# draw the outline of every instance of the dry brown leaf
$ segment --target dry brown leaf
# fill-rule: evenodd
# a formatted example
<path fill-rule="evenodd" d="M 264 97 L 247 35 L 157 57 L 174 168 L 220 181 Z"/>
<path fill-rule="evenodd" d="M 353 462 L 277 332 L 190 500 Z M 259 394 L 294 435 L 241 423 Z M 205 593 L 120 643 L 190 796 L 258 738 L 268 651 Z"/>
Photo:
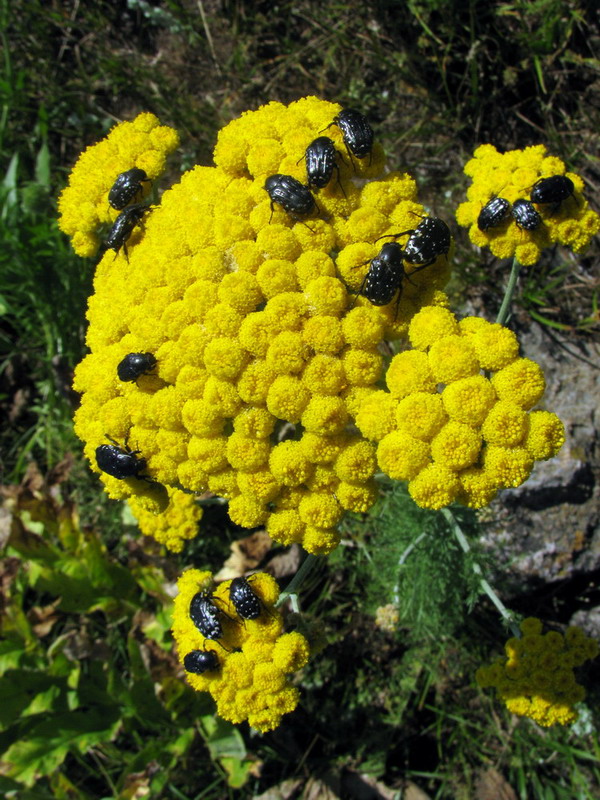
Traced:
<path fill-rule="evenodd" d="M 340 796 L 340 792 L 339 777 L 330 773 L 327 777 L 327 782 L 313 778 L 309 779 L 301 796 L 303 800 L 337 800 Z"/>
<path fill-rule="evenodd" d="M 265 530 L 260 530 L 243 539 L 233 542 L 231 546 L 231 554 L 224 564 L 222 568 L 215 576 L 215 581 L 222 581 L 245 575 L 250 570 L 256 569 L 272 546 L 272 541 Z"/>
<path fill-rule="evenodd" d="M 282 578 L 294 575 L 297 571 L 302 560 L 302 552 L 299 545 L 294 544 L 285 552 L 275 556 L 271 560 L 264 570 L 276 578 Z"/>
<path fill-rule="evenodd" d="M 421 789 L 415 784 L 409 781 L 404 784 L 402 792 L 402 800 L 431 800 L 430 796 Z"/>
<path fill-rule="evenodd" d="M 22 487 L 28 490 L 33 494 L 41 491 L 44 487 L 44 477 L 40 471 L 36 462 L 32 461 L 27 466 L 24 477 L 21 482 L 21 487 Z"/>
<path fill-rule="evenodd" d="M 149 785 L 150 783 L 150 777 L 144 772 L 131 773 L 125 777 L 124 785 L 119 795 L 119 800 L 137 800 L 148 796 L 150 791 Z"/>
<path fill-rule="evenodd" d="M 27 617 L 32 626 L 33 630 L 38 637 L 42 637 L 48 634 L 61 615 L 55 611 L 62 598 L 58 598 L 52 603 L 43 607 L 33 606 L 27 613 Z"/>
<path fill-rule="evenodd" d="M 21 564 L 21 560 L 15 557 L 8 557 L 0 560 L 0 611 L 5 607 L 11 585 L 16 577 Z M 0 536 L 0 548 L 3 544 Z"/>
<path fill-rule="evenodd" d="M 481 772 L 477 779 L 475 787 L 475 800 L 517 800 L 517 795 L 511 786 L 495 768 L 491 767 L 486 770 Z"/>
<path fill-rule="evenodd" d="M 295 778 L 293 779 L 289 779 L 275 786 L 270 788 L 260 795 L 255 796 L 254 800 L 289 800 L 296 795 L 304 780 L 299 778 Z"/>
<path fill-rule="evenodd" d="M 63 459 L 56 464 L 49 472 L 46 479 L 47 485 L 50 487 L 63 482 L 68 479 L 74 463 L 74 457 L 72 453 L 68 452 Z"/>
<path fill-rule="evenodd" d="M 64 635 L 66 641 L 61 651 L 72 661 L 79 661 L 90 656 L 93 649 L 91 641 L 87 630 L 83 628 L 76 630 L 72 630 Z"/>
<path fill-rule="evenodd" d="M 392 800 L 399 795 L 398 789 L 393 789 L 369 775 L 349 771 L 345 771 L 342 777 L 342 793 L 344 797 L 352 798 L 352 800 Z M 429 796 L 423 792 L 414 784 L 407 783 L 403 786 L 401 795 L 404 800 L 430 800 Z"/>

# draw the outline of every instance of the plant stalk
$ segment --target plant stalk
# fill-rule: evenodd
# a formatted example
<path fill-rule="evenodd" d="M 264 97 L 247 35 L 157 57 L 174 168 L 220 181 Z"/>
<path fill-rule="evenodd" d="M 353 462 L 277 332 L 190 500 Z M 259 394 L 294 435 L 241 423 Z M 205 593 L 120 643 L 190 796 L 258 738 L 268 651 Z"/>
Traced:
<path fill-rule="evenodd" d="M 304 581 L 316 564 L 318 557 L 309 553 L 301 565 L 297 572 L 292 579 L 286 590 L 281 593 L 275 605 L 277 608 L 289 599 L 294 612 L 299 613 L 298 593 Z"/>
<path fill-rule="evenodd" d="M 522 635 L 512 612 L 507 609 L 489 583 L 483 576 L 483 572 L 480 565 L 474 561 L 473 566 L 473 570 L 480 580 L 480 585 L 484 593 L 488 596 L 503 618 L 506 622 L 514 636 L 518 638 Z M 451 511 L 447 508 L 443 508 L 441 511 L 448 523 L 463 552 L 468 553 L 473 552 L 468 541 Z"/>
<path fill-rule="evenodd" d="M 499 312 L 496 319 L 496 323 L 500 324 L 504 324 L 507 320 L 510 314 L 510 306 L 515 290 L 520 271 L 521 265 L 514 256 L 508 282 Z"/>

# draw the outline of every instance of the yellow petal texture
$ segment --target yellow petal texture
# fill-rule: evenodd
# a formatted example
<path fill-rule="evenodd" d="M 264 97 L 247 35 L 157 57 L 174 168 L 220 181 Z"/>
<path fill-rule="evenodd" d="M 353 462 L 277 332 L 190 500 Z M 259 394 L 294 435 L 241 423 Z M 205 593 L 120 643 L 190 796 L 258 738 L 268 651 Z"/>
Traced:
<path fill-rule="evenodd" d="M 476 680 L 482 688 L 495 687 L 499 697 L 512 713 L 530 718 L 543 727 L 573 724 L 578 715 L 574 705 L 584 699 L 585 692 L 575 679 L 573 668 L 597 656 L 599 648 L 596 641 L 585 636 L 582 630 L 576 627 L 569 627 L 564 635 L 554 630 L 542 635 L 542 622 L 536 618 L 527 618 L 520 625 L 522 636 L 508 640 L 505 646 L 506 656 L 497 658 L 491 665 L 479 668 L 476 673 Z"/>
<path fill-rule="evenodd" d="M 279 596 L 279 589 L 274 578 L 265 573 L 257 573 L 248 579 L 249 586 L 260 602 L 260 615 L 255 619 L 241 619 L 230 599 L 231 580 L 214 587 L 211 572 L 188 569 L 179 578 L 177 595 L 174 601 L 172 629 L 180 661 L 183 665 L 186 655 L 195 650 L 212 651 L 216 656 L 218 668 L 198 674 L 186 671 L 186 679 L 195 690 L 209 692 L 216 702 L 218 715 L 236 724 L 245 720 L 260 733 L 272 730 L 279 725 L 283 714 L 294 711 L 299 699 L 299 692 L 290 682 L 290 674 L 302 668 L 309 659 L 309 644 L 300 632 L 284 633 L 281 615 L 273 607 Z M 205 638 L 190 617 L 190 605 L 193 597 L 200 591 L 209 592 L 222 628 L 222 636 L 217 640 Z"/>
<path fill-rule="evenodd" d="M 537 263 L 543 250 L 556 243 L 568 246 L 576 252 L 583 251 L 600 229 L 600 216 L 590 208 L 582 193 L 583 182 L 577 174 L 567 172 L 565 164 L 558 157 L 546 157 L 546 147 L 541 145 L 500 153 L 491 145 L 484 145 L 477 148 L 472 159 L 465 165 L 464 172 L 473 180 L 467 192 L 467 201 L 458 206 L 456 217 L 458 224 L 468 228 L 471 241 L 479 247 L 489 247 L 492 253 L 500 258 L 516 257 L 521 264 L 531 266 Z M 482 209 L 493 197 L 501 197 L 513 203 L 518 199 L 529 200 L 532 188 L 539 179 L 558 175 L 566 176 L 573 182 L 575 190 L 572 196 L 563 201 L 557 210 L 550 204 L 533 206 L 541 217 L 541 223 L 532 231 L 521 229 L 510 214 L 500 225 L 481 231 L 476 222 Z"/>

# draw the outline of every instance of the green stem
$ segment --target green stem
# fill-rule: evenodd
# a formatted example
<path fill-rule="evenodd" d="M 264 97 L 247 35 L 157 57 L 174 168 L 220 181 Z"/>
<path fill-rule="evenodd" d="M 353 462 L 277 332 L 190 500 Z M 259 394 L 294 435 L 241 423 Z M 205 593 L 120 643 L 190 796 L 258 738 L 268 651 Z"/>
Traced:
<path fill-rule="evenodd" d="M 479 564 L 473 562 L 473 571 L 480 579 L 480 586 L 490 599 L 501 615 L 507 623 L 511 631 L 515 637 L 520 638 L 521 633 L 513 614 L 506 607 L 502 602 L 490 584 L 483 576 L 483 572 Z M 441 512 L 444 516 L 464 553 L 473 553 L 469 543 L 451 511 L 447 508 L 442 508 Z"/>
<path fill-rule="evenodd" d="M 398 562 L 398 566 L 401 567 L 405 562 L 409 556 L 411 552 L 415 549 L 422 539 L 426 538 L 428 534 L 423 532 L 408 546 L 402 554 Z"/>
<path fill-rule="evenodd" d="M 298 597 L 298 593 L 305 579 L 314 567 L 318 559 L 316 555 L 308 554 L 288 586 L 286 590 L 281 593 L 275 605 L 276 607 L 280 606 L 290 598 L 291 605 L 294 612 L 299 613 Z"/>
<path fill-rule="evenodd" d="M 508 283 L 505 293 L 496 321 L 499 324 L 504 324 L 508 318 L 510 310 L 510 306 L 515 290 L 521 266 L 515 257 L 513 260 Z"/>

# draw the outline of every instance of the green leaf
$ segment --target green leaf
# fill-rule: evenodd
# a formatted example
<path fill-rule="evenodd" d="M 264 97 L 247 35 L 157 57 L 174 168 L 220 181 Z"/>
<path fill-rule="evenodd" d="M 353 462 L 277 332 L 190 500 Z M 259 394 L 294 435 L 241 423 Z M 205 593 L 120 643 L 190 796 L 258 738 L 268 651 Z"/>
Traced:
<path fill-rule="evenodd" d="M 6 639 L 0 642 L 0 675 L 3 675 L 7 670 L 19 667 L 22 658 L 24 654 L 23 642 L 12 639 Z"/>
<path fill-rule="evenodd" d="M 113 739 L 121 725 L 117 709 L 102 709 L 71 712 L 50 717 L 41 722 L 28 732 L 27 738 L 16 742 L 4 754 L 0 767 L 5 775 L 22 782 L 30 788 L 40 776 L 50 775 L 61 765 L 70 750 L 76 750 L 83 754 L 93 746 Z"/>
<path fill-rule="evenodd" d="M 232 758 L 223 758 L 219 761 L 227 774 L 227 780 L 229 785 L 233 788 L 241 788 L 246 782 L 249 776 L 251 770 L 255 763 L 250 760 L 240 760 Z"/>
<path fill-rule="evenodd" d="M 217 716 L 206 716 L 201 718 L 201 725 L 205 741 L 214 760 L 225 757 L 231 757 L 239 759 L 243 759 L 247 755 L 243 739 L 238 729 L 231 723 Z"/>
<path fill-rule="evenodd" d="M 161 647 L 168 652 L 172 651 L 173 641 L 170 632 L 172 621 L 172 602 L 169 602 L 167 607 L 163 606 L 156 615 L 142 625 L 142 630 L 147 637 L 153 640 Z"/>
<path fill-rule="evenodd" d="M 50 154 L 47 141 L 44 141 L 41 146 L 37 154 L 35 169 L 35 178 L 38 184 L 49 190 L 50 188 L 50 177 L 51 173 L 50 168 Z"/>
<path fill-rule="evenodd" d="M 229 785 L 235 788 L 239 788 L 246 782 L 252 764 L 246 757 L 247 753 L 243 739 L 238 729 L 230 723 L 217 716 L 206 716 L 201 718 L 201 725 L 206 745 L 214 762 L 218 760 L 227 773 Z"/>
<path fill-rule="evenodd" d="M 49 777 L 49 780 L 52 791 L 51 797 L 55 800 L 88 800 L 89 796 L 79 790 L 75 784 L 70 781 L 68 777 L 61 772 L 59 770 Z"/>
<path fill-rule="evenodd" d="M 17 177 L 19 161 L 18 153 L 15 152 L 10 161 L 3 182 L 3 188 L 5 189 L 3 206 L 2 211 L 2 219 L 5 219 L 9 212 L 17 206 Z"/>
<path fill-rule="evenodd" d="M 26 559 L 36 561 L 40 561 L 47 564 L 54 564 L 60 556 L 60 552 L 50 546 L 38 535 L 28 530 L 19 519 L 14 518 L 11 532 L 7 543 L 7 547 L 15 551 Z"/>
<path fill-rule="evenodd" d="M 0 724 L 6 726 L 17 719 L 36 714 L 56 707 L 58 698 L 66 692 L 66 684 L 64 680 L 54 678 L 40 671 L 11 670 L 3 676 L 0 686 Z"/>

